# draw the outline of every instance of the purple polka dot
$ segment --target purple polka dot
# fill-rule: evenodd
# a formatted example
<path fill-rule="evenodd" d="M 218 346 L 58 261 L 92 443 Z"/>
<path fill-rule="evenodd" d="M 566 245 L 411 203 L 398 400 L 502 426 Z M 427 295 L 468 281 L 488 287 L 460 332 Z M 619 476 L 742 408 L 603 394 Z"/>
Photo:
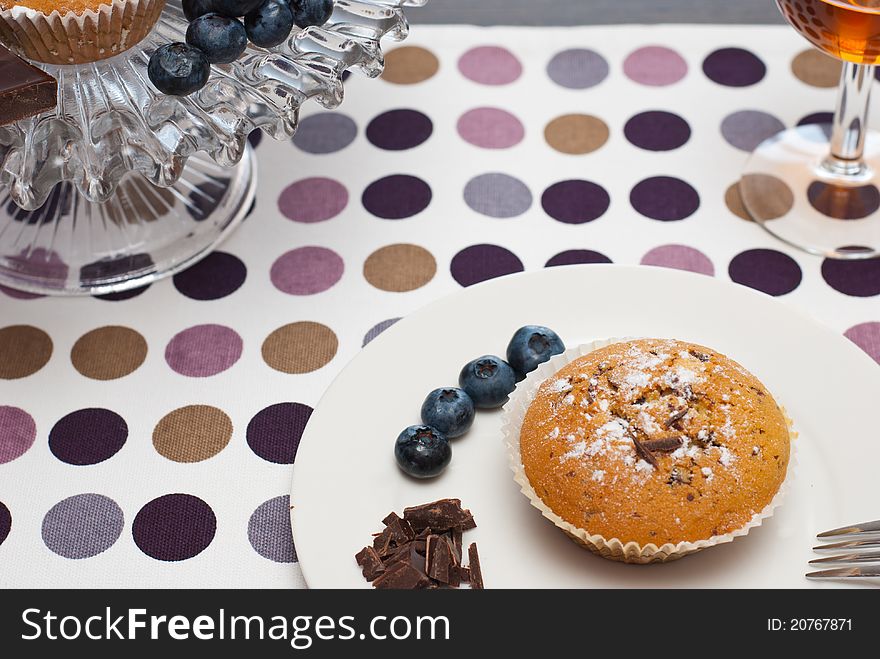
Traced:
<path fill-rule="evenodd" d="M 344 261 L 335 251 L 321 247 L 308 246 L 289 251 L 277 259 L 271 267 L 270 275 L 272 283 L 281 291 L 293 295 L 312 295 L 328 290 L 340 280 L 344 271 Z"/>
<path fill-rule="evenodd" d="M 671 49 L 659 46 L 647 46 L 633 52 L 625 59 L 623 67 L 625 75 L 635 82 L 650 86 L 665 86 L 674 84 L 686 76 L 688 69 L 687 63 L 680 54 Z"/>
<path fill-rule="evenodd" d="M 80 268 L 80 281 L 85 282 L 99 282 L 104 283 L 108 280 L 129 277 L 134 273 L 145 275 L 155 272 L 155 265 L 150 254 L 139 253 L 121 257 L 102 259 L 85 265 Z"/>
<path fill-rule="evenodd" d="M 108 497 L 97 494 L 81 494 L 64 499 L 51 508 L 43 518 L 41 533 L 43 541 L 48 549 L 60 556 L 70 559 L 83 559 L 93 557 L 109 549 L 120 537 L 124 527 L 124 515 L 117 503 Z"/>
<path fill-rule="evenodd" d="M 327 154 L 340 151 L 352 143 L 357 135 L 357 125 L 350 117 L 338 112 L 325 112 L 307 116 L 301 120 L 292 142 L 300 149 L 310 154 Z"/>
<path fill-rule="evenodd" d="M 457 130 L 462 139 L 475 146 L 488 149 L 504 149 L 512 147 L 518 144 L 524 139 L 525 131 L 524 127 L 517 117 L 502 109 L 483 107 L 470 110 L 461 116 L 457 123 Z"/>
<path fill-rule="evenodd" d="M 263 131 L 260 129 L 254 129 L 249 133 L 248 138 L 248 142 L 254 150 L 261 144 L 263 136 Z"/>
<path fill-rule="evenodd" d="M 382 178 L 370 184 L 365 190 L 362 196 L 362 204 L 369 212 L 378 217 L 392 220 L 408 218 L 425 210 L 432 200 L 432 191 L 428 184 L 414 176 L 399 174 Z"/>
<path fill-rule="evenodd" d="M 831 124 L 833 121 L 833 112 L 817 112 L 806 115 L 797 122 L 797 126 L 801 126 L 819 124 Z"/>
<path fill-rule="evenodd" d="M 400 318 L 393 318 L 382 321 L 371 328 L 365 335 L 363 339 L 362 346 L 365 346 L 372 341 L 387 329 L 400 320 Z"/>
<path fill-rule="evenodd" d="M 568 89 L 585 89 L 593 87 L 605 80 L 609 73 L 609 66 L 604 57 L 594 51 L 587 49 L 573 49 L 559 52 L 552 58 L 547 67 L 547 75 L 557 84 Z"/>
<path fill-rule="evenodd" d="M 676 221 L 685 219 L 697 211 L 700 205 L 700 199 L 696 190 L 686 182 L 676 178 L 663 176 L 644 179 L 634 187 L 630 195 L 630 201 L 635 210 L 646 217 L 661 221 Z"/>
<path fill-rule="evenodd" d="M 568 250 L 557 254 L 547 261 L 545 267 L 553 267 L 580 264 L 605 264 L 612 263 L 612 260 L 605 255 L 599 252 L 591 250 Z"/>
<path fill-rule="evenodd" d="M 219 299 L 228 296 L 240 288 L 246 279 L 247 269 L 243 262 L 234 255 L 216 250 L 188 269 L 174 275 L 173 280 L 174 285 L 180 293 L 194 300 L 206 301 Z"/>
<path fill-rule="evenodd" d="M 121 416 L 110 410 L 99 408 L 87 408 L 70 413 L 56 423 L 49 434 L 49 448 L 56 458 L 67 464 L 81 466 L 98 464 L 114 456 L 126 443 L 129 432 L 128 425 Z"/>
<path fill-rule="evenodd" d="M 137 297 L 147 291 L 150 287 L 149 283 L 148 285 L 132 288 L 117 292 L 94 296 L 97 299 L 108 301 L 123 301 Z"/>
<path fill-rule="evenodd" d="M 472 178 L 466 185 L 464 191 L 464 199 L 468 206 L 477 213 L 495 218 L 511 218 L 524 214 L 532 205 L 532 195 L 527 185 L 518 179 L 508 175 L 499 173 L 489 173 Z"/>
<path fill-rule="evenodd" d="M 762 80 L 766 73 L 766 67 L 762 60 L 749 51 L 738 48 L 724 48 L 715 51 L 706 57 L 703 63 L 703 71 L 709 79 L 721 85 L 732 87 L 744 87 L 756 84 Z"/>
<path fill-rule="evenodd" d="M 8 463 L 20 457 L 30 449 L 36 439 L 36 425 L 32 417 L 26 412 L 20 408 L 8 406 L 0 406 L 0 464 Z"/>
<path fill-rule="evenodd" d="M 247 443 L 256 455 L 269 462 L 280 464 L 293 464 L 301 438 L 312 413 L 313 409 L 306 404 L 286 402 L 272 405 L 263 409 L 252 418 L 247 427 L 246 435 Z"/>
<path fill-rule="evenodd" d="M 751 249 L 743 252 L 734 257 L 730 263 L 728 270 L 730 278 L 735 282 L 763 292 L 769 295 L 780 296 L 789 293 L 798 287 L 802 279 L 802 271 L 797 262 L 789 256 L 781 252 L 770 249 Z"/>
<path fill-rule="evenodd" d="M 673 113 L 661 111 L 650 111 L 635 115 L 625 124 L 624 133 L 627 139 L 634 145 L 640 148 L 652 151 L 668 151 L 676 149 L 687 143 L 691 136 L 691 129 L 687 121 Z"/>
<path fill-rule="evenodd" d="M 189 215 L 197 222 L 201 222 L 207 220 L 221 204 L 226 195 L 229 188 L 230 179 L 226 177 L 211 177 L 208 181 L 198 184 L 189 194 L 190 203 L 186 208 Z"/>
<path fill-rule="evenodd" d="M 523 271 L 524 267 L 521 261 L 514 253 L 500 246 L 488 244 L 480 244 L 468 247 L 458 252 L 452 259 L 450 268 L 453 278 L 461 285 L 467 287 L 494 278 L 509 274 Z"/>
<path fill-rule="evenodd" d="M 67 279 L 69 272 L 69 267 L 56 252 L 42 248 L 24 249 L 17 255 L 11 255 L 7 258 L 13 270 L 25 271 L 32 275 L 57 282 L 61 282 Z M 29 294 L 16 291 L 12 296 L 21 299 L 29 299 Z"/>
<path fill-rule="evenodd" d="M 373 119 L 367 127 L 366 132 L 367 139 L 375 146 L 384 150 L 397 151 L 412 149 L 422 144 L 429 139 L 433 132 L 433 125 L 429 117 L 418 111 L 409 109 L 397 109 L 382 113 Z"/>
<path fill-rule="evenodd" d="M 721 133 L 725 140 L 733 147 L 750 152 L 754 150 L 767 139 L 774 136 L 785 129 L 784 124 L 776 117 L 764 112 L 752 110 L 743 110 L 731 114 L 724 118 L 721 125 Z"/>
<path fill-rule="evenodd" d="M 458 67 L 461 73 L 468 79 L 481 84 L 494 86 L 510 84 L 518 79 L 522 73 L 522 66 L 518 59 L 507 49 L 495 46 L 480 46 L 472 49 L 463 54 L 458 62 Z"/>
<path fill-rule="evenodd" d="M 250 517 L 248 525 L 248 539 L 254 550 L 261 556 L 269 560 L 279 563 L 291 563 L 296 562 L 297 558 L 293 542 L 290 515 L 290 506 L 289 495 L 282 495 L 266 501 L 257 508 Z"/>
<path fill-rule="evenodd" d="M 132 525 L 133 540 L 143 553 L 157 560 L 172 562 L 181 561 L 195 557 L 207 548 L 213 540 L 216 532 L 217 522 L 214 512 L 206 502 L 196 496 L 178 493 L 161 496 L 143 506 L 136 516 Z"/>
<path fill-rule="evenodd" d="M 165 356 L 166 362 L 176 372 L 187 377 L 209 377 L 225 371 L 235 364 L 241 356 L 243 348 L 243 342 L 240 336 L 230 328 L 215 324 L 206 324 L 192 327 L 182 331 L 173 337 L 166 347 Z"/>
<path fill-rule="evenodd" d="M 0 500 L 0 544 L 1 546 L 10 533 L 12 525 L 12 517 L 10 512 L 6 505 Z"/>
<path fill-rule="evenodd" d="M 349 200 L 349 194 L 344 185 L 332 179 L 315 177 L 301 180 L 286 187 L 279 196 L 278 205 L 280 211 L 284 216 L 293 221 L 303 223 L 315 223 L 328 220 L 336 216 L 346 208 Z"/>
<path fill-rule="evenodd" d="M 857 260 L 825 259 L 822 264 L 821 270 L 824 280 L 835 290 L 846 295 L 857 297 L 869 297 L 880 295 L 880 257 Z M 850 249 L 854 251 L 861 248 L 842 248 L 841 251 Z"/>
<path fill-rule="evenodd" d="M 880 364 L 880 322 L 868 322 L 851 327 L 845 332 L 845 336 L 851 340 L 879 364 Z"/>
<path fill-rule="evenodd" d="M 39 294 L 31 293 L 0 285 L 0 291 L 11 298 L 21 300 L 28 300 L 39 299 L 45 296 Z"/>
<path fill-rule="evenodd" d="M 556 183 L 547 188 L 542 196 L 542 206 L 546 213 L 558 221 L 569 224 L 580 224 L 592 221 L 600 217 L 608 210 L 610 203 L 610 197 L 606 190 L 596 183 L 582 180 L 569 180 Z"/>
<path fill-rule="evenodd" d="M 712 261 L 704 254 L 698 250 L 689 246 L 672 244 L 658 247 L 651 250 L 644 255 L 641 260 L 642 265 L 665 267 L 707 275 L 714 276 L 714 267 Z"/>

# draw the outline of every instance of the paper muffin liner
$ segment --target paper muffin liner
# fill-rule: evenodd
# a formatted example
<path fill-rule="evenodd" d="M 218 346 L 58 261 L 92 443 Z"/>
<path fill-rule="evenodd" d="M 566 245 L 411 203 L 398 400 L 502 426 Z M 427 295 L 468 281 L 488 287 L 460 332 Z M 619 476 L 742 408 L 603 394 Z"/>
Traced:
<path fill-rule="evenodd" d="M 777 492 L 769 504 L 742 527 L 731 532 L 692 542 L 683 541 L 676 544 L 668 543 L 658 546 L 653 543 L 642 545 L 634 541 L 624 542 L 617 538 L 607 538 L 599 534 L 593 534 L 563 519 L 549 508 L 534 490 L 525 472 L 520 453 L 520 432 L 526 413 L 541 384 L 569 363 L 600 348 L 616 343 L 637 340 L 633 337 L 599 340 L 577 346 L 555 356 L 540 366 L 519 383 L 502 410 L 502 435 L 508 454 L 509 463 L 522 492 L 534 507 L 579 545 L 607 559 L 626 563 L 643 564 L 672 561 L 713 546 L 732 542 L 735 538 L 747 535 L 752 529 L 762 525 L 764 520 L 771 517 L 783 500 L 786 490 L 796 468 L 796 431 L 784 408 L 779 406 L 788 424 L 791 443 L 790 454 L 785 477 Z"/>
<path fill-rule="evenodd" d="M 94 9 L 89 9 L 79 14 L 72 11 L 61 13 L 56 10 L 47 15 L 41 11 L 20 5 L 7 9 L 0 9 L 0 40 L 7 48 L 28 59 L 56 65 L 82 64 L 112 57 L 134 46 L 148 34 L 160 16 L 165 5 L 165 0 L 107 0 Z"/>

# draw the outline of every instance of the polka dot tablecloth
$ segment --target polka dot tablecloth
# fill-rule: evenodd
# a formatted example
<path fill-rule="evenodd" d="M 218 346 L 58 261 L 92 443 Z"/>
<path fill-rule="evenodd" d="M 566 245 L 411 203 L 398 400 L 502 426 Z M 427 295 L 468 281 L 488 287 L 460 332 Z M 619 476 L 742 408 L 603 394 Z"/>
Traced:
<path fill-rule="evenodd" d="M 448 293 L 508 273 L 581 263 L 620 263 L 679 268 L 756 288 L 814 315 L 880 361 L 880 261 L 833 262 L 794 252 L 745 219 L 735 184 L 749 150 L 783 127 L 821 119 L 832 109 L 838 64 L 809 49 L 789 27 L 663 27 L 556 29 L 417 28 L 408 43 L 389 52 L 384 80 L 349 79 L 346 104 L 333 114 L 310 107 L 293 142 L 255 139 L 261 172 L 256 207 L 239 230 L 221 249 L 191 269 L 147 289 L 96 299 L 45 299 L 4 289 L 0 295 L 0 586 L 303 587 L 288 519 L 290 479 L 300 437 L 324 389 L 361 347 L 406 314 Z M 766 180 L 768 202 L 782 216 L 791 206 L 792 192 L 779 180 Z M 762 322 L 733 316 L 718 323 Z"/>

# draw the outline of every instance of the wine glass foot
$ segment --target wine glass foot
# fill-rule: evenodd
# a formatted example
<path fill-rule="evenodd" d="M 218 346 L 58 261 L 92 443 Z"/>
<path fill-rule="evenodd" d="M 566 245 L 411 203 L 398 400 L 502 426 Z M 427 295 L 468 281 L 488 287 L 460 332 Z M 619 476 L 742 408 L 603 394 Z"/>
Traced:
<path fill-rule="evenodd" d="M 740 196 L 744 207 L 751 217 L 770 233 L 788 244 L 813 254 L 839 259 L 863 259 L 880 256 L 880 133 L 869 131 L 866 136 L 863 166 L 841 167 L 839 163 L 828 163 L 830 125 L 815 124 L 789 129 L 763 142 L 750 157 L 739 183 Z"/>
<path fill-rule="evenodd" d="M 169 188 L 156 188 L 136 173 L 127 175 L 112 198 L 106 203 L 89 203 L 69 181 L 57 184 L 44 205 L 33 211 L 23 211 L 0 188 L 0 285 L 35 294 L 66 295 L 99 295 L 117 293 L 146 285 L 186 268 L 210 253 L 246 216 L 254 200 L 256 173 L 255 157 L 250 146 L 241 161 L 233 168 L 220 167 L 202 153 L 194 155 L 189 161 L 181 179 Z"/>

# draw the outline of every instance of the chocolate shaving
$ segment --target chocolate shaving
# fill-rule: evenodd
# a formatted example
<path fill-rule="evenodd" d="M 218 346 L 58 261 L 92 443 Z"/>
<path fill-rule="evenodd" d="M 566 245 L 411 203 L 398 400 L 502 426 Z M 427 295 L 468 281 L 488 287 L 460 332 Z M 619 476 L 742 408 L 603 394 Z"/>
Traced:
<path fill-rule="evenodd" d="M 484 585 L 479 557 L 476 544 L 472 543 L 468 548 L 469 566 L 470 573 L 469 578 L 470 586 L 472 590 L 479 590 L 484 589 Z"/>
<path fill-rule="evenodd" d="M 688 414 L 689 408 L 685 407 L 672 414 L 664 423 L 664 424 L 667 429 Z"/>
<path fill-rule="evenodd" d="M 400 518 L 397 514 L 392 512 L 383 521 L 390 532 L 393 541 L 398 544 L 414 539 L 416 535 L 412 527 L 408 521 Z"/>
<path fill-rule="evenodd" d="M 656 468 L 658 467 L 658 463 L 654 455 L 634 436 L 630 434 L 630 438 L 633 443 L 636 452 L 639 456 L 641 458 Z"/>
<path fill-rule="evenodd" d="M 704 363 L 710 361 L 710 356 L 706 354 L 693 349 L 688 352 L 695 358 Z"/>
<path fill-rule="evenodd" d="M 671 452 L 677 450 L 683 443 L 681 436 L 668 436 L 644 441 L 642 444 L 645 449 L 650 452 Z"/>
<path fill-rule="evenodd" d="M 427 541 L 426 564 L 426 575 L 442 584 L 456 586 L 460 585 L 459 565 L 453 554 L 451 545 L 447 538 L 443 536 L 431 535 Z"/>

